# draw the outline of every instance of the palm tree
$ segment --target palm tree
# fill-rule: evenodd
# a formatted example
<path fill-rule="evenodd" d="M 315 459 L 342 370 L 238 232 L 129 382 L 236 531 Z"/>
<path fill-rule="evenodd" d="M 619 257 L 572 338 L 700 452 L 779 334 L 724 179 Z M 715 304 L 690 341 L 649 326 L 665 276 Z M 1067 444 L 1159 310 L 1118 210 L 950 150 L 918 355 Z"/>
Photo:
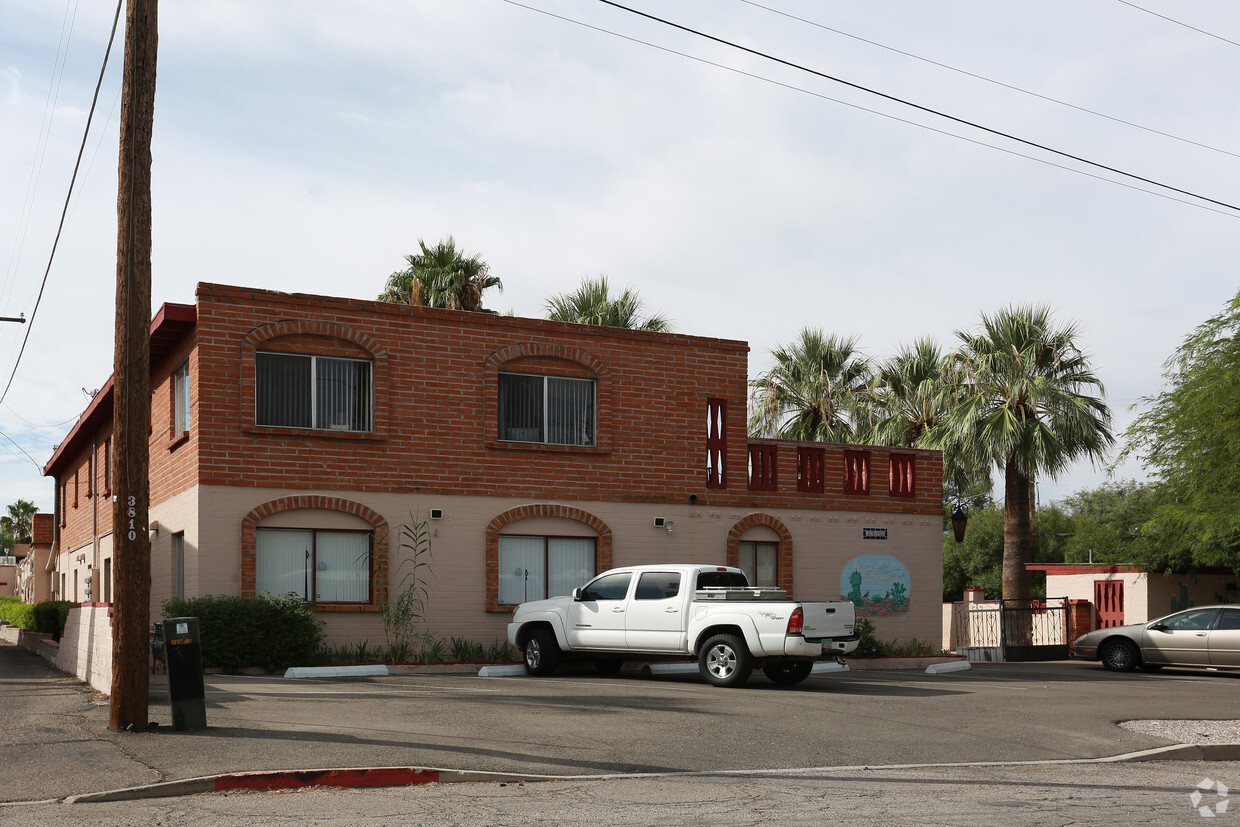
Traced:
<path fill-rule="evenodd" d="M 982 317 L 980 328 L 974 332 L 957 331 L 960 345 L 954 354 L 951 375 L 956 403 L 937 426 L 923 435 L 920 445 L 954 452 L 966 468 L 998 465 L 1005 477 L 1003 597 L 1029 599 L 1031 580 L 1025 565 L 1033 561 L 1032 502 L 1034 480 L 1040 472 L 1054 478 L 1076 459 L 1100 460 L 1114 440 L 1110 429 L 1111 415 L 1101 396 L 1106 392 L 1077 342 L 1079 332 L 1075 325 L 1056 327 L 1047 306 L 1013 306 Z"/>
<path fill-rule="evenodd" d="M 916 447 L 923 434 L 939 423 L 950 406 L 950 397 L 943 391 L 949 387 L 944 379 L 948 366 L 940 347 L 930 339 L 922 338 L 909 345 L 902 345 L 896 355 L 879 366 L 875 377 L 874 396 L 875 423 L 868 433 L 861 435 L 865 442 L 881 445 Z"/>
<path fill-rule="evenodd" d="M 607 277 L 601 274 L 596 278 L 584 278 L 581 285 L 575 292 L 558 294 L 547 300 L 548 318 L 552 320 L 660 332 L 671 332 L 671 320 L 660 314 L 643 317 L 644 302 L 632 287 L 628 287 L 618 296 L 612 296 Z"/>
<path fill-rule="evenodd" d="M 754 436 L 813 441 L 854 442 L 858 433 L 867 432 L 872 422 L 872 407 L 869 403 L 869 389 L 872 377 L 869 361 L 857 348 L 858 337 L 845 338 L 826 334 L 820 329 L 805 328 L 791 345 L 772 350 L 775 366 L 750 384 L 753 390 L 749 430 Z"/>
<path fill-rule="evenodd" d="M 15 503 L 7 506 L 7 515 L 0 517 L 0 528 L 16 542 L 29 544 L 31 540 L 33 517 L 38 510 L 33 502 L 18 499 Z"/>
<path fill-rule="evenodd" d="M 454 238 L 450 235 L 431 247 L 419 237 L 420 252 L 405 257 L 409 267 L 390 274 L 383 293 L 378 297 L 379 301 L 479 312 L 491 312 L 482 307 L 482 293 L 492 287 L 503 290 L 502 279 L 489 274 L 489 265 L 478 255 L 468 256 L 456 247 Z"/>

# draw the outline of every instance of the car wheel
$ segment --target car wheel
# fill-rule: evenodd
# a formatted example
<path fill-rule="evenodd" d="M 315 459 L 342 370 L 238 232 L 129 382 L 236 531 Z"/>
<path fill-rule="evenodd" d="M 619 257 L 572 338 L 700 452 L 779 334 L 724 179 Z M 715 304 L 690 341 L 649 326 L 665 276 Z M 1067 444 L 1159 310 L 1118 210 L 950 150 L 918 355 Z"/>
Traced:
<path fill-rule="evenodd" d="M 541 628 L 533 631 L 524 646 L 524 661 L 526 670 L 530 675 L 543 676 L 553 674 L 559 659 L 560 650 L 553 634 L 549 629 Z"/>
<path fill-rule="evenodd" d="M 594 663 L 596 671 L 600 674 L 615 674 L 620 670 L 624 662 L 623 658 L 607 656 L 594 658 Z"/>
<path fill-rule="evenodd" d="M 1119 672 L 1132 672 L 1139 664 L 1139 655 L 1137 649 L 1131 642 L 1124 640 L 1115 640 L 1105 643 L 1099 653 L 1099 658 L 1106 669 Z"/>
<path fill-rule="evenodd" d="M 784 661 L 763 665 L 763 671 L 767 678 L 774 683 L 781 685 L 791 685 L 799 683 L 807 678 L 810 674 L 814 665 L 813 661 Z"/>
<path fill-rule="evenodd" d="M 743 685 L 749 679 L 753 666 L 753 659 L 743 640 L 731 635 L 722 634 L 710 637 L 702 647 L 699 654 L 699 670 L 704 679 L 712 685 L 722 687 L 735 687 Z"/>

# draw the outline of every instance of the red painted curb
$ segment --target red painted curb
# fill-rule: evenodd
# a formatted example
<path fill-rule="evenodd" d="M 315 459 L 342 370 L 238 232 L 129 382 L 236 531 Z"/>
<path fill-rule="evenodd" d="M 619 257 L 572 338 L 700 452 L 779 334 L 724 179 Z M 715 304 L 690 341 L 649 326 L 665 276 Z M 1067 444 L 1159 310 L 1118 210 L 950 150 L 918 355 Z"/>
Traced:
<path fill-rule="evenodd" d="M 263 771 L 227 774 L 215 777 L 215 791 L 234 789 L 269 789 L 298 788 L 315 786 L 366 787 L 401 786 L 439 782 L 440 778 L 439 770 L 407 767 L 387 767 L 382 768 L 330 769 L 317 770 Z"/>

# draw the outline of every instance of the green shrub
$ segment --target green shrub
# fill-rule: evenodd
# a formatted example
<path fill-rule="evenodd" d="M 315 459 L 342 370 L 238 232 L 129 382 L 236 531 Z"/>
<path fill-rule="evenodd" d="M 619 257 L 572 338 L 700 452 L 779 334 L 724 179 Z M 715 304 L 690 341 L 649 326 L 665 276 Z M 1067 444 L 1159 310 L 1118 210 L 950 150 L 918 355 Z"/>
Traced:
<path fill-rule="evenodd" d="M 0 619 L 18 628 L 33 629 L 35 625 L 34 616 L 34 606 L 23 602 L 14 596 L 0 597 Z"/>
<path fill-rule="evenodd" d="M 237 672 L 247 667 L 258 666 L 269 672 L 280 671 L 289 667 L 316 664 L 324 635 L 311 606 L 295 595 L 246 597 L 206 595 L 198 598 L 168 600 L 163 606 L 164 617 L 198 617 L 204 667 L 216 667 L 228 672 Z"/>
<path fill-rule="evenodd" d="M 52 634 L 54 640 L 58 641 L 63 633 L 70 608 L 77 604 L 67 601 L 45 601 L 32 606 L 33 627 L 36 632 Z"/>
<path fill-rule="evenodd" d="M 899 644 L 895 641 L 882 641 L 876 637 L 874 623 L 868 618 L 861 617 L 856 620 L 856 629 L 860 636 L 857 648 L 849 657 L 859 658 L 901 656 L 924 656 L 934 654 L 935 649 L 926 643 L 914 638 L 903 644 Z"/>

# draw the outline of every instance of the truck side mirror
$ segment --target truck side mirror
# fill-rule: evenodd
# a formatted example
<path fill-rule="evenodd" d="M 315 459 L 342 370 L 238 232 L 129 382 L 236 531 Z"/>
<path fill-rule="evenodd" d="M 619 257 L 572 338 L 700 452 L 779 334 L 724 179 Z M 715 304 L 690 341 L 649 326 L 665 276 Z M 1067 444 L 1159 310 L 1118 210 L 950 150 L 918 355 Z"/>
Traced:
<path fill-rule="evenodd" d="M 582 587 L 578 587 L 573 589 L 571 595 L 573 600 L 579 602 L 582 598 Z"/>

